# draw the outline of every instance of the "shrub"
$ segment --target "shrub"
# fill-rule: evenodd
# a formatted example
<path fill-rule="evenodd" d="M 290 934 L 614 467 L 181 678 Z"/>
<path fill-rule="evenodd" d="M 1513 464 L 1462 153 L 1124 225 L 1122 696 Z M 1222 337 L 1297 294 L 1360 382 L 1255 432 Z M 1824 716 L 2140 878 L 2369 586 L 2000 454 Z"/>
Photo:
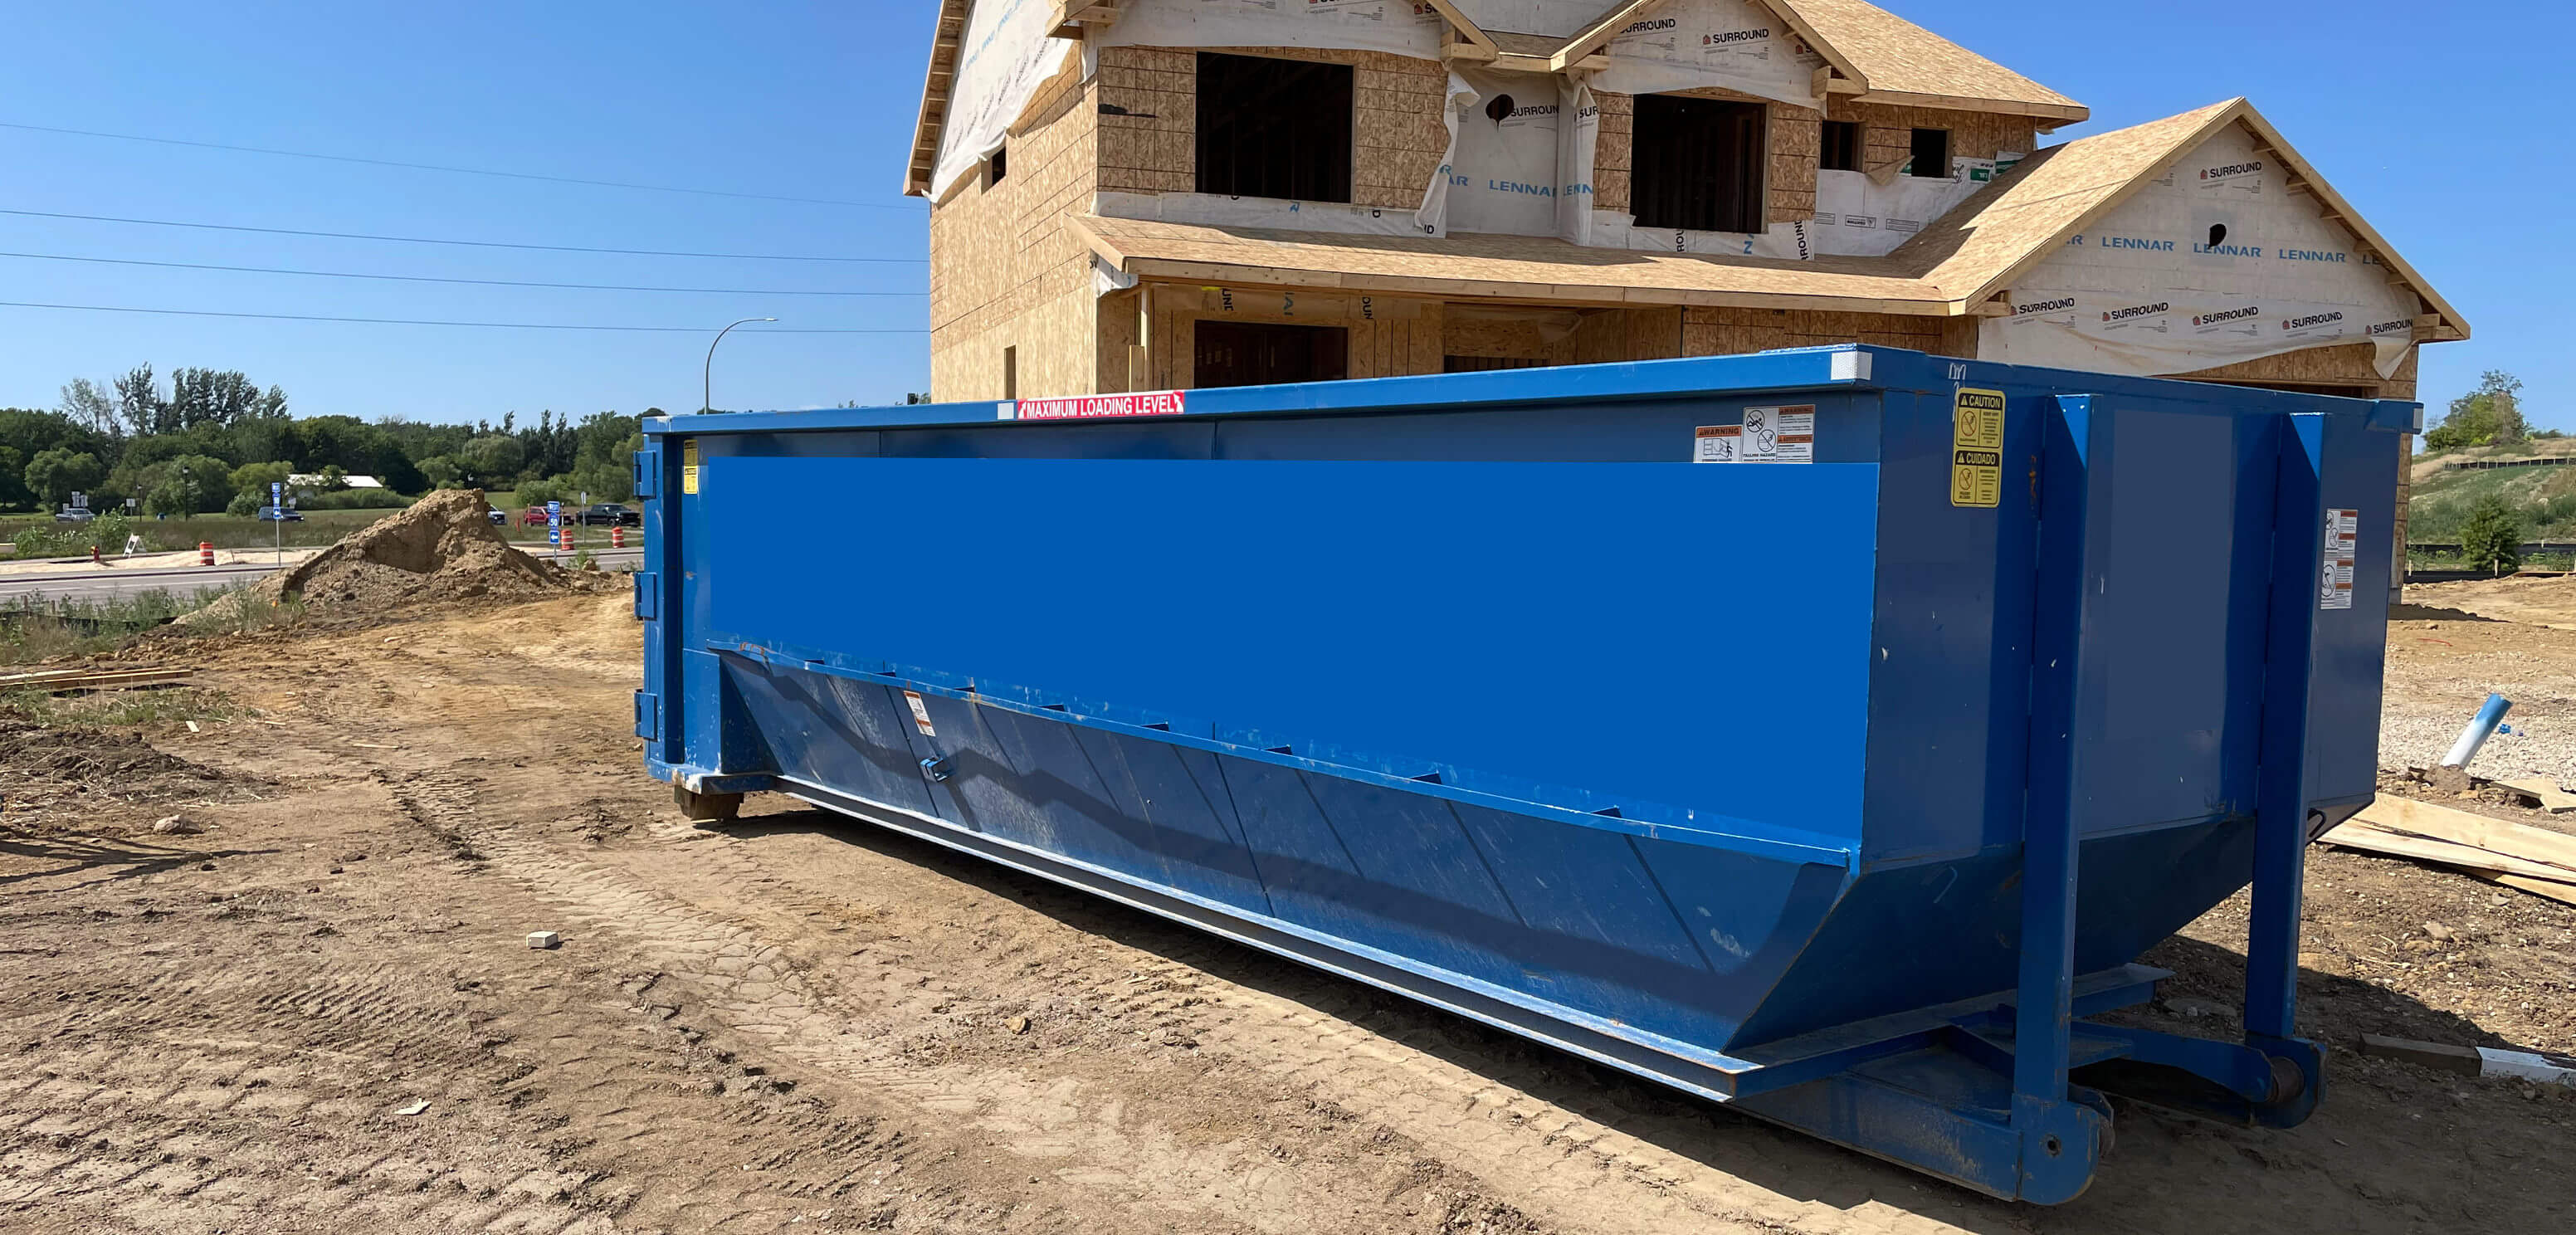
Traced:
<path fill-rule="evenodd" d="M 2500 497 L 2490 495 L 2480 499 L 2471 511 L 2461 531 L 2462 555 L 2468 567 L 2499 575 L 2519 570 L 2522 530 L 2519 518 Z"/>

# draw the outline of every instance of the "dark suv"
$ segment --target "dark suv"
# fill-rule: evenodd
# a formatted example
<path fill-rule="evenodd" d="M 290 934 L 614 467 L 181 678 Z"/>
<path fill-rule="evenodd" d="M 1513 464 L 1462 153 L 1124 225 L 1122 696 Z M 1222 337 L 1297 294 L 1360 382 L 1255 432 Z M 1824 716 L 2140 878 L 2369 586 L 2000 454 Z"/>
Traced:
<path fill-rule="evenodd" d="M 619 504 L 611 503 L 589 505 L 578 514 L 578 524 L 585 526 L 622 526 L 640 527 L 642 521 L 640 512 Z"/>

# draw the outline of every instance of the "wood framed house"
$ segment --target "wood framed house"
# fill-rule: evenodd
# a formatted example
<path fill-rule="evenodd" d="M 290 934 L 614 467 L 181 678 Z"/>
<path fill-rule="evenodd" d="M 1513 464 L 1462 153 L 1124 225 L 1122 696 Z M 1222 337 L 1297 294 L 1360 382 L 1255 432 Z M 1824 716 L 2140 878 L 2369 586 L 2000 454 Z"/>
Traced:
<path fill-rule="evenodd" d="M 931 200 L 933 396 L 941 400 L 1079 395 L 1695 356 L 1857 340 L 1956 356 L 2375 397 L 2413 398 L 2417 345 L 2468 337 L 2467 322 L 2242 98 L 2049 147 L 2043 138 L 2090 115 L 2080 102 L 1860 0 L 944 0 L 905 188 Z"/>

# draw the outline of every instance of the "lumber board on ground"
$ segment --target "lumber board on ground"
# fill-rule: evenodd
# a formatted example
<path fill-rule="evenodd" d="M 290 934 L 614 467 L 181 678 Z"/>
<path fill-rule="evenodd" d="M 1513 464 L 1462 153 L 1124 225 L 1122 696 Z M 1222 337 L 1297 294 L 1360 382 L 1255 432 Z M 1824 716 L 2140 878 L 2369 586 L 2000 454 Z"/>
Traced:
<path fill-rule="evenodd" d="M 76 669 L 37 671 L 24 673 L 0 675 L 0 690 L 40 690 L 50 694 L 84 690 L 101 690 L 165 684 L 186 679 L 196 672 L 193 668 L 149 668 L 141 669 L 94 671 Z"/>
<path fill-rule="evenodd" d="M 2317 838 L 2324 843 L 2388 855 L 2436 862 L 2477 871 L 2566 884 L 2576 893 L 2576 871 L 2512 856 L 2481 847 L 2407 834 L 2349 820 Z"/>
<path fill-rule="evenodd" d="M 2576 796 L 2560 789 L 2555 781 L 2541 777 L 2498 782 L 2504 787 L 2533 798 L 2543 810 L 2553 813 L 2576 811 Z"/>
<path fill-rule="evenodd" d="M 2408 799 L 2383 795 L 2354 819 L 2376 827 L 2482 849 L 2505 856 L 2576 870 L 2576 836 Z"/>

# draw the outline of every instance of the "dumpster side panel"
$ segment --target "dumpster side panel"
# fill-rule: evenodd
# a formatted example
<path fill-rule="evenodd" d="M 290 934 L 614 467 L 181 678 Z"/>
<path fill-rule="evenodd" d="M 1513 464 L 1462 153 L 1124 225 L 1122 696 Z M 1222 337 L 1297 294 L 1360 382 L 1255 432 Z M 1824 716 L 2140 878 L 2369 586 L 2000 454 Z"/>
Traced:
<path fill-rule="evenodd" d="M 1857 834 L 1861 771 L 1863 729 L 1876 467 L 1863 463 L 1761 468 L 1649 464 L 1230 462 L 725 456 L 709 448 L 707 487 L 740 496 L 708 507 L 702 533 L 719 582 L 705 608 L 704 640 L 815 656 L 852 653 L 890 665 L 972 674 L 977 684 L 1115 704 L 1383 756 L 1390 772 L 1477 767 L 1713 817 L 1826 834 Z M 780 534 L 768 504 L 773 495 L 861 493 L 918 547 L 904 560 L 864 572 L 818 566 L 801 539 Z"/>

